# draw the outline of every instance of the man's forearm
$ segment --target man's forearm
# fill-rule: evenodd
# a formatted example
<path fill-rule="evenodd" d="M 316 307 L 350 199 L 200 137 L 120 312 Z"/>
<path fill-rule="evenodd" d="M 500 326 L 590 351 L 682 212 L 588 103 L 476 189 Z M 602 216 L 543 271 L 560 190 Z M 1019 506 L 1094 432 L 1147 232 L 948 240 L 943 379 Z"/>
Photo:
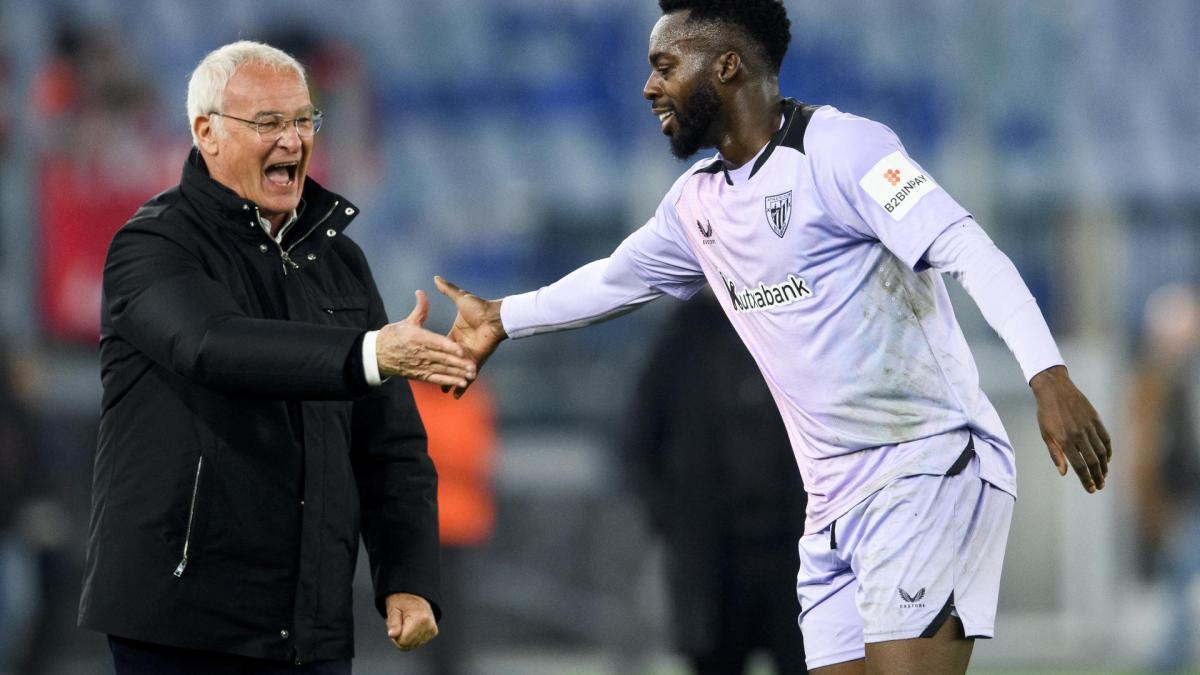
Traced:
<path fill-rule="evenodd" d="M 661 292 L 649 287 L 620 257 L 616 256 L 589 263 L 542 289 L 504 298 L 499 308 L 501 327 L 506 335 L 515 338 L 582 327 L 603 321 L 628 312 L 660 296 Z"/>
<path fill-rule="evenodd" d="M 358 394 L 354 380 L 346 378 L 345 365 L 351 351 L 357 345 L 359 332 L 350 328 L 311 324 L 300 322 L 242 317 L 231 317 L 213 325 L 194 339 L 194 350 L 177 349 L 172 352 L 173 360 L 167 365 L 181 375 L 213 389 L 246 396 L 297 397 L 316 399 L 343 399 Z"/>
<path fill-rule="evenodd" d="M 1035 299 L 1011 262 L 972 219 L 965 219 L 948 229 L 934 241 L 924 258 L 935 270 L 952 274 L 970 294 L 991 327 L 1000 335 L 1018 361 L 1028 383 L 1040 372 L 1064 362 Z"/>

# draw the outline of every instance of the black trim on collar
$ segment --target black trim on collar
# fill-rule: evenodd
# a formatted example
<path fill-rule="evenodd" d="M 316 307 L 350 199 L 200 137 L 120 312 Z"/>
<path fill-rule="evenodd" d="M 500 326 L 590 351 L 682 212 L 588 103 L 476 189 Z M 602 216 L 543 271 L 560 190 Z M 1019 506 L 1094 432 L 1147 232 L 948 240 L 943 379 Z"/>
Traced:
<path fill-rule="evenodd" d="M 718 158 L 707 165 L 693 172 L 693 175 L 701 173 L 716 174 L 720 172 L 724 173 L 726 182 L 730 185 L 733 184 L 726 168 L 723 160 Z"/>
<path fill-rule="evenodd" d="M 804 104 L 792 98 L 784 98 L 781 103 L 784 118 L 781 128 L 773 135 L 767 147 L 758 158 L 751 171 L 750 178 L 765 164 L 777 146 L 781 145 L 795 149 L 804 154 L 804 136 L 809 122 L 812 116 L 821 106 Z"/>
<path fill-rule="evenodd" d="M 767 146 L 759 156 L 751 170 L 749 177 L 753 177 L 771 155 L 776 147 L 780 145 L 794 149 L 804 154 L 804 136 L 808 125 L 813 115 L 821 106 L 805 104 L 793 98 L 783 98 L 780 103 L 784 117 L 781 127 L 771 138 Z M 723 158 L 717 158 L 708 164 L 694 171 L 693 175 L 701 173 L 715 174 L 724 171 L 727 184 L 733 185 Z"/>

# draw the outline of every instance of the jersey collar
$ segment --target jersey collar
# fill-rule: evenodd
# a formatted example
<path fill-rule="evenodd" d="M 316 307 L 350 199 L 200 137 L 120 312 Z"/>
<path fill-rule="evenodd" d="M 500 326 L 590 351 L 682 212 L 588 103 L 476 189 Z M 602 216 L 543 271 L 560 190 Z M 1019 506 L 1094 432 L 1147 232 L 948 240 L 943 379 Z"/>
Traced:
<path fill-rule="evenodd" d="M 820 106 L 804 104 L 793 98 L 784 98 L 781 102 L 783 117 L 780 128 L 770 139 L 754 160 L 750 171 L 745 180 L 751 179 L 766 162 L 777 147 L 781 145 L 795 149 L 804 154 L 804 135 L 812 115 Z M 698 169 L 695 173 L 713 173 L 724 172 L 727 184 L 734 185 L 722 155 L 718 154 L 713 161 Z"/>

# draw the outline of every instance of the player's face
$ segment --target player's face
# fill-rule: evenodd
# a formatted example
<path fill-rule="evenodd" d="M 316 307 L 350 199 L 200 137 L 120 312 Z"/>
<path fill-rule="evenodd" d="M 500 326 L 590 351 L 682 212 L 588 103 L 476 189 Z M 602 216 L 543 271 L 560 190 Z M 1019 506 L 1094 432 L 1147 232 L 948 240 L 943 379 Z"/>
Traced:
<path fill-rule="evenodd" d="M 643 90 L 643 96 L 652 102 L 652 111 L 660 120 L 662 132 L 669 137 L 673 155 L 682 159 L 690 156 L 702 148 L 716 145 L 714 128 L 720 116 L 721 102 L 713 82 L 713 53 L 705 48 L 701 38 L 685 28 L 686 12 L 675 12 L 661 17 L 654 27 L 650 38 L 649 59 L 652 70 Z"/>
<path fill-rule="evenodd" d="M 226 117 L 220 119 L 222 130 L 212 132 L 211 142 L 204 144 L 207 151 L 206 161 L 212 177 L 242 197 L 258 205 L 263 216 L 269 218 L 289 213 L 298 207 L 313 146 L 313 136 L 301 137 L 293 123 L 288 123 L 279 138 L 263 140 L 254 126 Z M 300 76 L 290 68 L 277 68 L 252 63 L 241 66 L 230 79 L 224 92 L 221 114 L 253 121 L 272 114 L 280 114 L 286 119 L 312 116 L 312 105 L 308 90 Z"/>
<path fill-rule="evenodd" d="M 721 109 L 721 103 L 714 86 L 709 79 L 702 79 L 695 87 L 675 113 L 675 129 L 669 139 L 672 152 L 678 159 L 686 159 L 704 147 L 713 147 L 716 143 L 712 131 Z"/>

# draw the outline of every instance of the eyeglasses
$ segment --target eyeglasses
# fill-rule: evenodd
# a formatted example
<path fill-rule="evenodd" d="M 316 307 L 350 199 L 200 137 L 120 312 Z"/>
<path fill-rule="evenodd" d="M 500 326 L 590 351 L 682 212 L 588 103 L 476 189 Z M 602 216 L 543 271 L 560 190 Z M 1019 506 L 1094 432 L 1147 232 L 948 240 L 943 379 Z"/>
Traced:
<path fill-rule="evenodd" d="M 319 110 L 314 109 L 309 116 L 303 116 L 287 119 L 280 113 L 264 114 L 258 116 L 253 120 L 244 119 L 219 112 L 210 112 L 209 115 L 215 115 L 227 118 L 254 127 L 260 139 L 264 142 L 276 142 L 283 134 L 289 125 L 294 125 L 299 136 L 303 138 L 310 138 L 321 129 L 324 114 Z"/>

